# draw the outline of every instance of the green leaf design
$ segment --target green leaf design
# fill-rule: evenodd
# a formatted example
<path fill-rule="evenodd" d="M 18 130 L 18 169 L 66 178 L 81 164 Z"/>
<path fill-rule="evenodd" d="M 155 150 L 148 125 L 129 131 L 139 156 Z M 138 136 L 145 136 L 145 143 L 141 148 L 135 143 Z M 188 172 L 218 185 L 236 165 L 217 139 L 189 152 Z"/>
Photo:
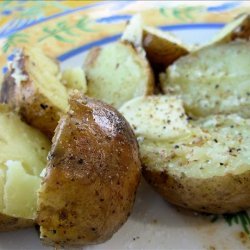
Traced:
<path fill-rule="evenodd" d="M 168 17 L 167 13 L 165 12 L 168 11 L 164 8 L 162 6 L 159 10 L 160 14 L 166 17 Z"/>
<path fill-rule="evenodd" d="M 68 43 L 72 43 L 72 40 L 69 39 L 64 36 L 64 33 L 68 34 L 67 33 L 66 31 L 65 33 L 65 29 L 61 27 L 53 29 L 49 29 L 48 27 L 44 27 L 43 30 L 44 34 L 45 33 L 47 34 L 38 40 L 40 42 L 50 37 L 52 37 L 59 41 Z"/>
<path fill-rule="evenodd" d="M 16 46 L 21 43 L 27 43 L 28 41 L 28 35 L 23 33 L 16 33 L 14 34 L 9 36 L 2 48 L 2 50 L 5 54 L 11 46 Z"/>
<path fill-rule="evenodd" d="M 188 19 L 193 20 L 193 12 L 196 13 L 194 12 L 198 13 L 196 12 L 202 12 L 204 9 L 204 7 L 198 7 L 200 6 L 192 7 L 194 6 L 189 6 L 187 7 L 186 7 L 184 11 L 185 11 L 185 15 Z"/>
<path fill-rule="evenodd" d="M 182 10 L 179 8 L 173 8 L 173 15 L 178 19 L 182 21 L 186 21 L 186 18 L 182 16 Z"/>
<path fill-rule="evenodd" d="M 181 7 L 172 8 L 168 9 L 168 13 L 166 13 L 167 11 L 167 9 L 162 7 L 159 9 L 159 11 L 162 16 L 170 18 L 171 16 L 174 17 L 179 20 L 183 22 L 190 21 L 192 21 L 197 13 L 199 13 L 204 10 L 204 7 L 200 6 L 189 6 L 179 8 Z"/>
<path fill-rule="evenodd" d="M 250 218 L 247 212 L 245 211 L 240 212 L 235 214 L 224 214 L 223 217 L 228 224 L 230 226 L 231 226 L 235 223 L 236 224 L 240 224 L 242 227 L 245 233 L 250 234 Z"/>
<path fill-rule="evenodd" d="M 52 28 L 46 27 L 48 26 L 43 27 L 43 31 L 45 34 L 44 36 L 38 39 L 38 43 L 48 38 L 53 38 L 59 41 L 67 43 L 72 43 L 74 42 L 73 37 L 77 37 L 80 35 L 76 32 L 79 31 L 91 32 L 94 30 L 92 30 L 88 27 L 90 23 L 89 19 L 87 17 L 83 17 L 80 19 L 74 24 L 70 26 L 66 21 L 61 21 L 57 23 L 56 23 L 55 27 L 51 29 Z"/>
<path fill-rule="evenodd" d="M 78 29 L 83 31 L 92 32 L 93 30 L 88 28 L 88 26 L 90 22 L 88 18 L 87 17 L 83 17 L 83 18 L 79 20 L 76 24 L 76 28 L 78 28 Z"/>

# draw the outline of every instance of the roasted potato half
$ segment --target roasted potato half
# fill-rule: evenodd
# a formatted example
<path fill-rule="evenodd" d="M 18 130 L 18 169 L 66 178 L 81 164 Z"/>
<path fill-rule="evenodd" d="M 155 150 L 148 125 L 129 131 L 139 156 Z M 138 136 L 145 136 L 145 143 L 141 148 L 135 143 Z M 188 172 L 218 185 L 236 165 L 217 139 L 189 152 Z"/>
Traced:
<path fill-rule="evenodd" d="M 231 43 L 207 47 L 183 57 L 178 60 L 166 70 L 166 74 L 161 84 L 162 88 L 166 94 L 180 95 L 184 102 L 185 107 L 189 115 L 198 117 L 213 114 L 223 114 L 238 113 L 246 118 L 250 117 L 250 75 L 249 71 L 250 59 L 250 42 L 241 41 L 231 42 Z"/>
<path fill-rule="evenodd" d="M 127 101 L 134 98 L 134 97 L 148 95 L 152 94 L 154 89 L 154 77 L 150 66 L 144 55 L 136 50 L 131 44 L 122 42 L 117 42 L 105 46 L 101 48 L 94 48 L 88 54 L 84 64 L 84 68 L 86 75 L 88 88 L 86 95 L 99 99 L 117 108 Z"/>
<path fill-rule="evenodd" d="M 0 189 L 0 231 L 8 231 L 30 226 L 34 224 L 34 219 L 36 214 L 37 200 L 37 192 L 41 181 L 39 176 L 41 172 L 46 165 L 46 159 L 50 146 L 48 139 L 38 131 L 22 122 L 18 116 L 9 110 L 6 105 L 1 104 L 0 108 Z"/>
<path fill-rule="evenodd" d="M 60 78 L 59 66 L 56 62 L 44 55 L 44 54 L 39 48 L 33 48 L 29 49 L 18 49 L 14 51 L 15 57 L 9 68 L 9 72 L 5 75 L 0 94 L 0 102 L 7 103 L 19 112 L 23 119 L 29 124 L 33 126 L 52 138 L 53 134 L 61 115 L 67 112 L 68 106 L 68 95 L 66 87 L 61 83 Z"/>
<path fill-rule="evenodd" d="M 70 100 L 70 110 L 60 121 L 55 134 L 47 168 L 39 193 L 38 204 L 38 224 L 40 225 L 41 237 L 45 243 L 63 245 L 82 245 L 100 243 L 110 238 L 128 218 L 133 205 L 141 171 L 137 142 L 132 130 L 127 122 L 116 110 L 100 101 L 88 98 L 76 92 Z"/>
<path fill-rule="evenodd" d="M 250 120 L 242 118 L 236 114 L 232 115 L 216 115 L 210 116 L 196 120 L 189 120 L 185 114 L 179 99 L 174 100 L 174 97 L 162 96 L 153 96 L 155 97 L 137 98 L 125 104 L 120 110 L 130 123 L 134 130 L 138 139 L 143 169 L 143 174 L 146 179 L 167 201 L 179 206 L 197 211 L 217 214 L 226 213 L 232 213 L 244 210 L 250 207 L 250 165 L 249 161 L 250 149 Z"/>
<path fill-rule="evenodd" d="M 249 40 L 250 38 L 250 14 L 244 13 L 235 18 L 234 20 L 230 22 L 222 29 L 220 31 L 212 40 L 211 42 L 204 46 L 211 46 L 217 44 L 221 44 L 230 42 L 236 40 L 240 39 L 245 40 Z"/>

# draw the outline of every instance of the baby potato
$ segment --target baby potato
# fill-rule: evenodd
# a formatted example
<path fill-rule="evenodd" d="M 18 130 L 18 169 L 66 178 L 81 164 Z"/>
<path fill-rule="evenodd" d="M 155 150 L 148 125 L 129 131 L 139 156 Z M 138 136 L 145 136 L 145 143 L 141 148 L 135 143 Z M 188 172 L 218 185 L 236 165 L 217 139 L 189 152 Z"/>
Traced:
<path fill-rule="evenodd" d="M 174 98 L 174 96 L 156 96 L 152 97 L 137 98 L 124 105 L 120 110 L 134 129 L 139 145 L 144 177 L 165 199 L 173 204 L 186 208 L 201 212 L 220 214 L 238 212 L 250 208 L 250 165 L 249 161 L 250 149 L 250 119 L 245 119 L 235 114 L 229 115 L 214 115 L 194 120 L 190 120 L 183 111 L 179 98 Z M 151 117 L 150 121 L 147 116 Z"/>
<path fill-rule="evenodd" d="M 83 245 L 100 243 L 110 238 L 121 226 L 127 219 L 131 212 L 140 178 L 141 168 L 137 143 L 131 128 L 122 115 L 110 106 L 100 101 L 85 97 L 79 93 L 74 93 L 69 101 L 70 109 L 66 116 L 62 117 L 56 130 L 51 151 L 49 155 L 49 160 L 39 193 L 38 202 L 38 212 L 37 221 L 40 226 L 41 238 L 45 243 L 56 245 Z"/>

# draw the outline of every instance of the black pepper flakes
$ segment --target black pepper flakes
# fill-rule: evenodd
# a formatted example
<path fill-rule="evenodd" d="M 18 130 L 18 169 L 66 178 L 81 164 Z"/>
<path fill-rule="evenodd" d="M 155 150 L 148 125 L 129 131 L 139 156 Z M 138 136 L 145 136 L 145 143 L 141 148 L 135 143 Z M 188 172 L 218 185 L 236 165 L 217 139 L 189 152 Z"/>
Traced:
<path fill-rule="evenodd" d="M 40 107 L 44 110 L 46 110 L 48 107 L 48 105 L 46 104 L 40 104 Z"/>
<path fill-rule="evenodd" d="M 83 159 L 79 159 L 78 162 L 79 164 L 83 164 Z"/>

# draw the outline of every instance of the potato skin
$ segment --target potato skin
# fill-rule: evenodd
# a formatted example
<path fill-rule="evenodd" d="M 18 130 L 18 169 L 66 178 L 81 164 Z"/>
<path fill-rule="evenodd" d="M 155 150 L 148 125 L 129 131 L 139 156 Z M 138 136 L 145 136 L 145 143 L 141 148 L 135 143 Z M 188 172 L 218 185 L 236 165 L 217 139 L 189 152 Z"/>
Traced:
<path fill-rule="evenodd" d="M 239 39 L 248 41 L 250 38 L 250 15 L 246 13 L 242 13 L 224 27 L 209 45 L 228 43 L 232 41 L 239 40 Z M 240 23 L 237 22 L 241 21 L 240 22 Z"/>
<path fill-rule="evenodd" d="M 151 64 L 152 65 L 161 69 L 162 71 L 166 69 L 166 67 L 173 63 L 176 60 L 182 56 L 184 56 L 188 54 L 189 53 L 188 49 L 165 38 L 160 36 L 159 34 L 151 32 L 151 30 L 145 29 L 143 31 L 143 46 L 146 52 L 148 58 Z"/>
<path fill-rule="evenodd" d="M 223 176 L 218 176 L 206 179 L 190 178 L 183 176 L 177 176 L 171 175 L 166 171 L 157 171 L 144 167 L 142 172 L 145 178 L 154 188 L 158 192 L 168 201 L 176 205 L 193 210 L 202 212 L 218 214 L 227 213 L 233 213 L 238 212 L 250 207 L 250 201 L 249 197 L 250 189 L 250 170 L 239 175 L 228 174 Z"/>
<path fill-rule="evenodd" d="M 70 111 L 60 121 L 55 134 L 46 173 L 39 195 L 38 204 L 38 214 L 37 221 L 40 226 L 41 236 L 46 244 L 67 245 L 81 245 L 101 243 L 111 237 L 127 219 L 132 209 L 137 188 L 139 183 L 141 170 L 137 143 L 131 128 L 124 118 L 114 109 L 108 105 L 77 93 L 70 100 Z"/>
<path fill-rule="evenodd" d="M 33 226 L 34 226 L 34 221 L 28 219 L 16 218 L 2 214 L 0 212 L 0 232 L 14 231 L 15 230 L 23 228 L 27 228 Z"/>
<path fill-rule="evenodd" d="M 34 127 L 38 129 L 50 138 L 52 138 L 56 127 L 60 118 L 61 111 L 50 102 L 44 95 L 40 93 L 30 77 L 27 69 L 29 57 L 22 56 L 18 62 L 18 66 L 22 72 L 24 72 L 27 76 L 27 80 L 18 85 L 13 77 L 12 78 L 13 69 L 5 75 L 1 88 L 0 98 L 0 102 L 9 104 L 13 109 L 17 110 L 23 119 L 29 124 Z"/>

